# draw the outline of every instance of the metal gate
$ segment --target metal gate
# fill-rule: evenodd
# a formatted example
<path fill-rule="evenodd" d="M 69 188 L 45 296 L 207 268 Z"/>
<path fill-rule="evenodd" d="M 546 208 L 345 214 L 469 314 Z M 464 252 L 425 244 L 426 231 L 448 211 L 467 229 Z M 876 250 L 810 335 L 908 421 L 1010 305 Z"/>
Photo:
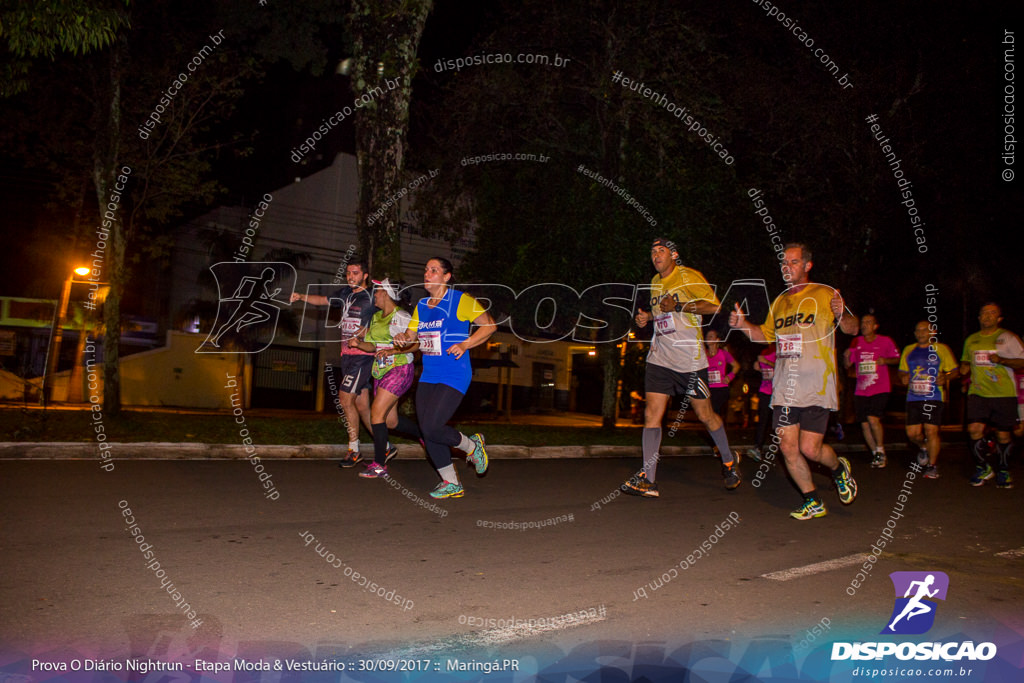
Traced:
<path fill-rule="evenodd" d="M 253 367 L 253 383 L 251 405 L 256 408 L 286 408 L 311 410 L 315 408 L 315 397 L 316 377 L 314 371 L 316 364 L 316 350 L 281 346 L 272 346 L 255 356 Z"/>

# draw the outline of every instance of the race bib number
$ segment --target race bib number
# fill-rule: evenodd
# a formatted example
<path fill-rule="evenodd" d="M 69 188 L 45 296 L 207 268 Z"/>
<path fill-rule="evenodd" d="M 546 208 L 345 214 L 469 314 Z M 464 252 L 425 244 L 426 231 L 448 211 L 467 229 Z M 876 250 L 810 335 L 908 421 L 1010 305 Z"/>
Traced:
<path fill-rule="evenodd" d="M 873 375 L 877 374 L 876 361 L 872 360 L 866 360 L 858 363 L 858 374 L 863 375 Z"/>
<path fill-rule="evenodd" d="M 709 384 L 717 384 L 721 383 L 721 372 L 717 370 L 709 370 Z"/>
<path fill-rule="evenodd" d="M 375 357 L 375 362 L 379 370 L 384 370 L 394 364 L 394 355 L 378 356 Z M 377 344 L 377 350 L 391 349 L 394 348 L 392 344 Z"/>
<path fill-rule="evenodd" d="M 420 344 L 420 349 L 424 356 L 441 356 L 441 332 L 438 330 L 431 331 L 421 332 L 418 337 Z"/>
<path fill-rule="evenodd" d="M 766 367 L 761 369 L 761 375 L 763 381 L 772 381 L 774 374 L 774 366 Z"/>
<path fill-rule="evenodd" d="M 784 358 L 799 358 L 802 353 L 802 335 L 798 333 L 792 334 L 783 334 L 777 336 L 777 356 Z"/>
<path fill-rule="evenodd" d="M 655 317 L 655 333 L 659 335 L 666 335 L 674 333 L 676 330 L 675 323 L 671 313 L 661 313 Z"/>
<path fill-rule="evenodd" d="M 977 350 L 973 352 L 973 360 L 975 365 L 981 367 L 994 367 L 995 364 L 990 361 L 990 356 L 996 351 L 992 350 Z"/>
<path fill-rule="evenodd" d="M 933 389 L 933 382 L 932 377 L 929 376 L 925 378 L 915 379 L 910 382 L 909 388 L 912 394 L 921 396 L 930 395 Z"/>
<path fill-rule="evenodd" d="M 351 317 L 345 317 L 342 321 L 342 330 L 343 334 L 350 337 L 355 335 L 359 330 L 361 326 L 361 321 L 359 318 Z"/>

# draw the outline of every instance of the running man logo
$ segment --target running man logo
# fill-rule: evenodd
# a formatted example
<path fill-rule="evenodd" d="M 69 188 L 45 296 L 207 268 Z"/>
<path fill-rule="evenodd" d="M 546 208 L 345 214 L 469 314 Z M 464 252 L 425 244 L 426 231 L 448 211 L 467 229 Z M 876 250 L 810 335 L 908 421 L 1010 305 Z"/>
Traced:
<path fill-rule="evenodd" d="M 196 349 L 196 353 L 257 353 L 269 347 L 273 341 L 280 315 L 281 306 L 290 306 L 289 297 L 294 288 L 297 273 L 291 264 L 284 262 L 257 262 L 251 263 L 221 262 L 210 267 L 218 288 L 218 308 L 213 328 L 205 341 Z"/>
<path fill-rule="evenodd" d="M 893 583 L 896 596 L 894 608 L 887 626 L 879 633 L 909 635 L 926 633 L 933 626 L 937 604 L 936 600 L 945 600 L 948 588 L 949 578 L 947 574 L 938 571 L 920 572 L 905 571 L 891 573 L 890 577 Z"/>

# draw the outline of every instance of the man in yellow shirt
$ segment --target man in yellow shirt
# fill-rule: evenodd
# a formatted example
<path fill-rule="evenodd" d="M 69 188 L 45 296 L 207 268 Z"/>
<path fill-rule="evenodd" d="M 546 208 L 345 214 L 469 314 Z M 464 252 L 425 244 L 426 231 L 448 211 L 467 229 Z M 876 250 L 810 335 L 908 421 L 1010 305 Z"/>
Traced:
<path fill-rule="evenodd" d="M 688 401 L 710 434 L 721 455 L 725 487 L 731 491 L 740 485 L 740 479 L 736 459 L 729 446 L 722 419 L 712 410 L 708 382 L 708 363 L 701 330 L 701 315 L 715 315 L 721 306 L 714 292 L 701 273 L 681 265 L 676 247 L 670 240 L 659 238 L 652 243 L 651 257 L 657 273 L 652 280 L 648 310 L 641 309 L 634 320 L 640 328 L 654 320 L 654 332 L 648 357 L 645 378 L 645 421 L 642 437 L 643 469 L 619 487 L 626 494 L 652 498 L 659 496 L 655 478 L 662 433 L 662 419 L 673 395 L 684 395 L 684 410 Z"/>
<path fill-rule="evenodd" d="M 824 440 L 830 413 L 838 409 L 834 331 L 836 325 L 847 334 L 855 334 L 859 327 L 858 318 L 847 311 L 839 292 L 825 285 L 809 282 L 809 272 L 813 265 L 810 249 L 800 243 L 786 244 L 782 269 L 788 288 L 773 301 L 767 320 L 760 325 L 749 322 L 738 304 L 730 315 L 730 326 L 743 331 L 752 341 L 776 343 L 777 359 L 772 394 L 774 441 L 782 452 L 789 473 L 804 497 L 804 503 L 790 515 L 799 521 L 827 515 L 827 510 L 814 485 L 807 460 L 820 463 L 830 469 L 842 504 L 852 503 L 858 490 L 848 460 L 838 456 Z"/>

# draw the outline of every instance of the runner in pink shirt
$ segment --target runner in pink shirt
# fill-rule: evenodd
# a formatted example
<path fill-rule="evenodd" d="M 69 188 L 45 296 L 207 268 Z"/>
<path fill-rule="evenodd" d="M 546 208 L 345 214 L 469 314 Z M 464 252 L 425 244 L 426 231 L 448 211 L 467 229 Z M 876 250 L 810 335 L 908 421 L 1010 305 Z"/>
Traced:
<path fill-rule="evenodd" d="M 871 467 L 884 468 L 886 464 L 881 418 L 884 414 L 891 386 L 888 366 L 899 364 L 900 352 L 891 338 L 876 334 L 878 326 L 876 317 L 872 314 L 866 314 L 861 317 L 861 336 L 856 337 L 844 356 L 846 367 L 855 367 L 857 380 L 854 401 L 857 421 L 861 423 L 865 442 L 873 456 Z"/>
<path fill-rule="evenodd" d="M 715 330 L 711 329 L 706 332 L 706 344 L 708 363 L 708 385 L 710 390 L 712 409 L 725 420 L 724 409 L 728 402 L 729 396 L 729 386 L 739 369 L 739 364 L 722 343 L 720 334 Z"/>
<path fill-rule="evenodd" d="M 762 380 L 758 393 L 758 406 L 756 436 L 756 446 L 747 453 L 754 460 L 760 462 L 764 461 L 764 454 L 762 450 L 768 437 L 772 414 L 771 400 L 773 389 L 773 382 L 776 359 L 776 346 L 773 344 L 762 350 L 754 364 L 754 369 L 761 373 Z M 772 458 L 767 462 L 773 462 Z"/>

